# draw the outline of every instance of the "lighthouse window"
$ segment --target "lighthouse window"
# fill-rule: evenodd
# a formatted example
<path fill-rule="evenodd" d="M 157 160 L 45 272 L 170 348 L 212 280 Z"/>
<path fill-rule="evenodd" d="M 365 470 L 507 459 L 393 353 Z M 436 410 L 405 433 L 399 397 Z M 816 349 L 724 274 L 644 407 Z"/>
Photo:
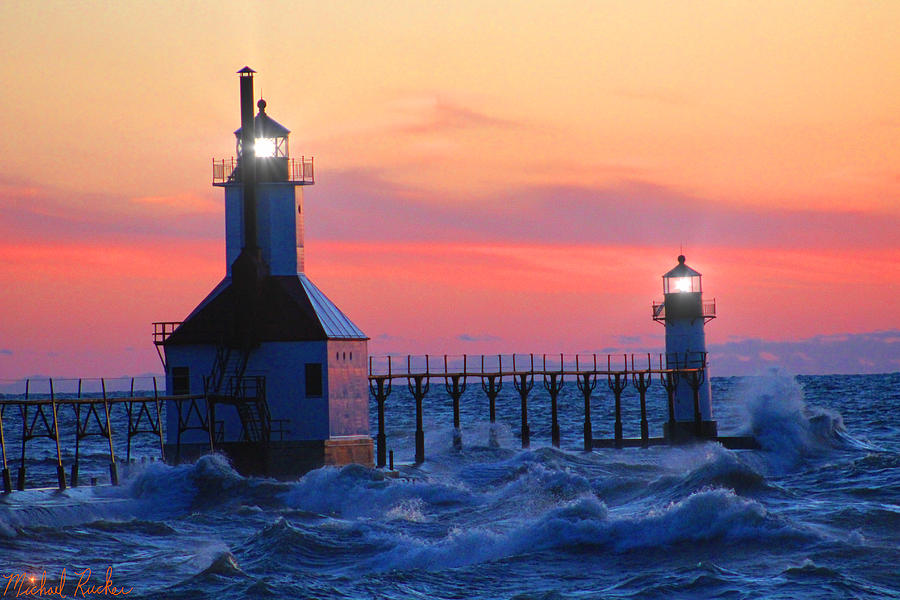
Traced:
<path fill-rule="evenodd" d="M 306 397 L 321 397 L 323 393 L 322 363 L 307 363 L 305 366 L 305 379 Z"/>
<path fill-rule="evenodd" d="M 172 395 L 186 395 L 190 393 L 189 367 L 172 367 Z"/>

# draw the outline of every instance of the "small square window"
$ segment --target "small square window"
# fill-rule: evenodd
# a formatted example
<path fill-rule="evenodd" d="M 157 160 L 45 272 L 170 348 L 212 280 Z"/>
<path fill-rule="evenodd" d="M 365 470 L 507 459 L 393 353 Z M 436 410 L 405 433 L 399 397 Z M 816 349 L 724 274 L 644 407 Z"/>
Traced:
<path fill-rule="evenodd" d="M 172 395 L 186 395 L 190 393 L 190 386 L 189 367 L 172 367 Z"/>
<path fill-rule="evenodd" d="M 305 379 L 306 397 L 321 397 L 323 393 L 322 363 L 307 363 L 305 366 Z"/>

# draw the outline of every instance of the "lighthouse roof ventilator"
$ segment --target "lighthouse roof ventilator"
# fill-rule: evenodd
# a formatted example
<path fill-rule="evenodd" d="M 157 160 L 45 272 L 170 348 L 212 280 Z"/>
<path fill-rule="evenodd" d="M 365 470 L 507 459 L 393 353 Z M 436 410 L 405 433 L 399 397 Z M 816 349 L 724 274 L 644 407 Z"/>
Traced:
<path fill-rule="evenodd" d="M 289 156 L 289 130 L 268 115 L 265 99 L 257 102 L 258 114 L 253 115 L 253 69 L 240 69 L 241 127 L 235 131 L 237 160 L 213 162 L 213 185 L 225 189 L 226 276 L 163 343 L 169 394 L 203 394 L 199 400 L 172 402 L 167 411 L 167 457 L 177 460 L 191 459 L 212 449 L 226 453 L 242 472 L 289 477 L 323 464 L 372 463 L 372 443 L 368 430 L 367 337 L 305 274 L 303 188 L 315 183 L 312 158 Z"/>

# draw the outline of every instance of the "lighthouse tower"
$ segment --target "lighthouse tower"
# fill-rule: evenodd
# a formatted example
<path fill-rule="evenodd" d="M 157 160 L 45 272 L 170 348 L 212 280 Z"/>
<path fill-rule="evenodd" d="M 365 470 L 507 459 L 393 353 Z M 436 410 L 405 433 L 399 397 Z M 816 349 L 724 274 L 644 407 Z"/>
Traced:
<path fill-rule="evenodd" d="M 666 423 L 665 434 L 670 441 L 677 442 L 699 437 L 714 438 L 718 435 L 716 423 L 712 418 L 711 395 L 707 364 L 707 356 L 704 327 L 705 323 L 715 318 L 715 301 L 703 302 L 701 274 L 687 265 L 684 256 L 680 255 L 676 266 L 662 276 L 664 299 L 662 303 L 653 302 L 653 319 L 665 325 L 666 368 L 699 369 L 692 373 L 681 373 L 674 395 L 674 422 Z"/>
<path fill-rule="evenodd" d="M 167 394 L 187 396 L 188 400 L 168 401 L 166 458 L 173 462 L 189 460 L 212 450 L 228 455 L 237 469 L 245 473 L 290 477 L 325 464 L 372 463 L 372 443 L 368 427 L 367 336 L 316 287 L 304 272 L 303 188 L 314 183 L 313 159 L 292 157 L 289 152 L 289 130 L 269 116 L 265 99 L 257 102 L 258 113 L 254 116 L 253 70 L 247 67 L 240 71 L 241 127 L 235 132 L 238 158 L 213 161 L 213 185 L 225 189 L 226 276 L 182 323 L 156 323 L 155 339 L 167 371 Z"/>

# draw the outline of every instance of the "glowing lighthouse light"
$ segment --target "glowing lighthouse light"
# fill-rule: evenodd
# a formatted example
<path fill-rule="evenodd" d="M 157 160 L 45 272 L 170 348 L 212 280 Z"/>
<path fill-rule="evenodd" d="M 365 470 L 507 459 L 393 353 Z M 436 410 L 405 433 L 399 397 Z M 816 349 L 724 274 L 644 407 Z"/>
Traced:
<path fill-rule="evenodd" d="M 259 111 L 254 120 L 254 134 L 252 151 L 255 157 L 261 159 L 287 159 L 289 155 L 288 139 L 290 131 L 272 118 L 266 113 L 267 103 L 263 98 L 256 103 Z M 242 156 L 242 141 L 241 128 L 234 132 L 237 139 L 236 154 Z"/>
<path fill-rule="evenodd" d="M 256 138 L 254 146 L 254 154 L 258 157 L 272 157 L 276 156 L 277 145 L 275 138 Z"/>
<path fill-rule="evenodd" d="M 691 292 L 691 283 L 690 278 L 683 277 L 685 278 L 677 278 L 675 281 L 675 287 L 676 291 L 681 292 Z"/>
<path fill-rule="evenodd" d="M 701 274 L 685 265 L 683 260 L 679 256 L 679 265 L 663 276 L 664 294 L 677 293 L 698 293 L 702 292 L 701 279 Z"/>

